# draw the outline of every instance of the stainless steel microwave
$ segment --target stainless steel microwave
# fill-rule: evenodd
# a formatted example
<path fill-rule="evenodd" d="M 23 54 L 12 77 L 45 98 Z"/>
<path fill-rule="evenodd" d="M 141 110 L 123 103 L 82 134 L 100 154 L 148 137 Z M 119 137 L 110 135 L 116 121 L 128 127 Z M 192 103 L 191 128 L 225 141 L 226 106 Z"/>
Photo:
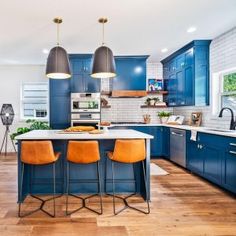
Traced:
<path fill-rule="evenodd" d="M 100 93 L 71 93 L 71 112 L 100 112 Z"/>

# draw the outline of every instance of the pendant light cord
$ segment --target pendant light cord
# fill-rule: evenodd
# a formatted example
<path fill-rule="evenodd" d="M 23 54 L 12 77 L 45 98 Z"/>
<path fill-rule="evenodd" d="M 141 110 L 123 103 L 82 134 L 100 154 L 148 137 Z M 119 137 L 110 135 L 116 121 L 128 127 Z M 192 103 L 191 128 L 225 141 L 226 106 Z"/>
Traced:
<path fill-rule="evenodd" d="M 57 23 L 57 46 L 59 46 L 59 23 Z"/>
<path fill-rule="evenodd" d="M 106 45 L 105 44 L 104 39 L 104 21 L 102 24 L 102 46 Z"/>

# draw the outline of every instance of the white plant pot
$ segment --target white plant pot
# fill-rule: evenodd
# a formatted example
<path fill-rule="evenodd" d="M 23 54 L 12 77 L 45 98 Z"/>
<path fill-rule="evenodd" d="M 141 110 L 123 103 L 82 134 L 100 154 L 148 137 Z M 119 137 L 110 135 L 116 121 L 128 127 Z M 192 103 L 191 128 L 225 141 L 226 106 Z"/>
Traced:
<path fill-rule="evenodd" d="M 167 123 L 169 117 L 160 117 L 160 122 L 163 124 Z"/>
<path fill-rule="evenodd" d="M 151 106 L 154 106 L 155 105 L 155 101 L 153 100 L 151 100 L 150 103 Z"/>

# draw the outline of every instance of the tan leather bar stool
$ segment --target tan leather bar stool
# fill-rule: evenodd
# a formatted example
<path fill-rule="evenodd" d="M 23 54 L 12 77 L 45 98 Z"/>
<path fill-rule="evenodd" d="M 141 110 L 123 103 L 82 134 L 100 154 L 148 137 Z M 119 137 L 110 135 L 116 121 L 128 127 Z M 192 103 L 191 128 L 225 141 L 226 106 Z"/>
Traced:
<path fill-rule="evenodd" d="M 55 199 L 60 196 L 55 197 L 56 186 L 55 175 L 55 164 L 58 159 L 60 155 L 60 153 L 54 153 L 53 147 L 51 141 L 22 141 L 21 146 L 21 162 L 22 166 L 20 184 L 20 199 L 18 212 L 18 216 L 20 217 L 24 217 L 34 213 L 40 210 L 52 217 L 55 217 Z M 32 211 L 28 212 L 24 214 L 21 214 L 21 205 L 23 182 L 24 176 L 24 172 L 25 164 L 32 165 L 30 166 L 52 165 L 53 183 L 53 197 L 49 198 L 46 200 L 34 195 L 30 192 L 30 196 L 40 201 L 41 201 L 41 203 L 40 207 Z M 53 214 L 52 214 L 45 210 L 43 208 L 46 202 L 52 200 L 53 200 Z"/>
<path fill-rule="evenodd" d="M 103 213 L 103 207 L 102 200 L 101 187 L 100 172 L 99 163 L 100 159 L 99 146 L 97 141 L 69 141 L 67 151 L 67 187 L 66 208 L 66 214 L 69 215 L 78 211 L 82 209 L 83 208 L 85 208 L 95 213 L 99 214 L 99 215 Z M 90 195 L 90 196 L 83 198 L 77 195 L 70 193 L 70 163 L 79 164 L 96 164 L 97 170 L 97 183 L 98 193 Z M 97 210 L 92 209 L 86 205 L 86 200 L 95 196 L 99 196 L 100 198 L 100 211 L 95 211 Z M 68 211 L 69 199 L 69 195 L 79 199 L 82 201 L 82 206 L 70 212 Z"/>
<path fill-rule="evenodd" d="M 130 208 L 143 213 L 145 214 L 149 214 L 150 212 L 150 208 L 148 199 L 147 188 L 147 182 L 144 163 L 145 159 L 146 159 L 145 140 L 141 139 L 136 139 L 138 140 L 116 140 L 114 150 L 114 152 L 108 152 L 107 154 L 112 163 L 112 188 L 113 194 L 107 194 L 113 196 L 113 211 L 115 215 L 119 214 L 119 213 L 128 208 Z M 132 206 L 128 203 L 127 199 L 135 195 L 136 195 L 136 183 L 135 186 L 135 193 L 133 193 L 123 198 L 123 197 L 116 195 L 115 194 L 115 178 L 114 163 L 117 163 L 115 162 L 121 163 L 132 164 L 133 166 L 133 174 L 134 172 L 134 163 L 141 162 L 142 162 L 143 175 L 145 187 L 146 195 L 147 211 L 144 211 L 140 209 L 136 208 Z M 124 200 L 123 201 L 125 205 L 123 208 L 118 211 L 116 211 L 115 200 L 115 198 L 120 198 L 118 199 Z"/>

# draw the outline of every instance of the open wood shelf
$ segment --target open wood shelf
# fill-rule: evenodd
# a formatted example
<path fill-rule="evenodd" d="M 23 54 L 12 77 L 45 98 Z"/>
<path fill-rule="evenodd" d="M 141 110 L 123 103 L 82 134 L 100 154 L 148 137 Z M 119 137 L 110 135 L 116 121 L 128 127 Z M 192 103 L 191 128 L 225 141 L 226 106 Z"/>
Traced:
<path fill-rule="evenodd" d="M 111 95 L 111 91 L 101 91 L 101 95 L 111 96 L 109 95 Z"/>
<path fill-rule="evenodd" d="M 154 105 L 156 106 L 152 105 L 148 106 L 146 105 L 141 105 L 141 108 L 165 108 L 168 106 L 164 105 Z"/>
<path fill-rule="evenodd" d="M 164 95 L 168 94 L 168 91 L 161 90 L 159 91 L 147 91 L 147 94 L 153 94 L 160 95 Z"/>
<path fill-rule="evenodd" d="M 102 109 L 111 108 L 111 106 L 109 105 L 105 105 L 107 106 L 101 106 Z"/>

